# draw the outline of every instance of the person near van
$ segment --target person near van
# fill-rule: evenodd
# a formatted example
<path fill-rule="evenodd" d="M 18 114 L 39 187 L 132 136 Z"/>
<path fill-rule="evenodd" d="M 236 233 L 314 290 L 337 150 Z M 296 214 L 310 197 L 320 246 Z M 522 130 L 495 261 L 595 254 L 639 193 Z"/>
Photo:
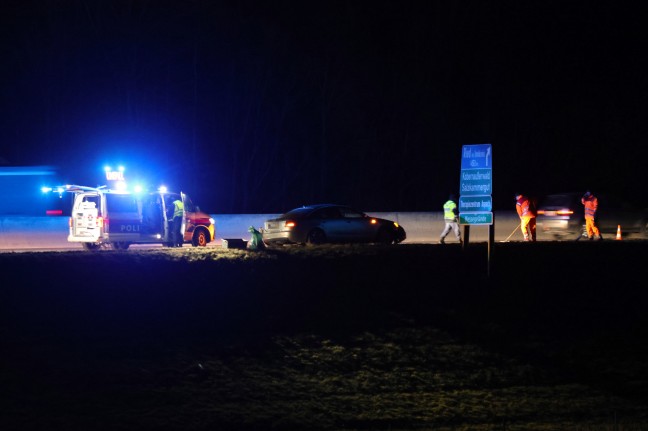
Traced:
<path fill-rule="evenodd" d="M 598 207 L 598 198 L 589 191 L 586 192 L 581 199 L 581 201 L 584 206 L 584 213 L 586 225 L 586 232 L 589 239 L 593 240 L 595 235 L 598 240 L 602 239 L 599 229 L 596 222 L 596 214 Z"/>
<path fill-rule="evenodd" d="M 173 202 L 173 220 L 172 224 L 173 228 L 173 247 L 182 247 L 183 243 L 183 236 L 181 231 L 184 209 L 184 204 L 180 198 L 176 198 Z"/>
<path fill-rule="evenodd" d="M 520 219 L 520 227 L 524 237 L 524 241 L 536 242 L 536 212 L 534 203 L 526 196 L 520 193 L 515 193 L 516 205 L 516 210 Z"/>
<path fill-rule="evenodd" d="M 440 236 L 439 244 L 445 244 L 445 237 L 449 234 L 450 230 L 453 230 L 455 236 L 460 245 L 462 242 L 458 220 L 458 211 L 454 195 L 450 194 L 448 199 L 443 206 L 445 227 Z"/>

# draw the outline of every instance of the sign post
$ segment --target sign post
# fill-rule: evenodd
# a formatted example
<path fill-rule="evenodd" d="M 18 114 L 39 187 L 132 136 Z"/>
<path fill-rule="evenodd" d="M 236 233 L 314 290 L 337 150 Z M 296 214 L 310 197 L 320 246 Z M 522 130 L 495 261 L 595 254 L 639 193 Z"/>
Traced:
<path fill-rule="evenodd" d="M 464 247 L 468 245 L 470 225 L 489 225 L 488 246 L 488 271 L 490 276 L 490 263 L 491 251 L 494 239 L 494 224 L 492 208 L 492 144 L 476 144 L 474 145 L 462 145 L 460 180 L 459 217 L 460 224 L 465 226 L 465 233 Z"/>

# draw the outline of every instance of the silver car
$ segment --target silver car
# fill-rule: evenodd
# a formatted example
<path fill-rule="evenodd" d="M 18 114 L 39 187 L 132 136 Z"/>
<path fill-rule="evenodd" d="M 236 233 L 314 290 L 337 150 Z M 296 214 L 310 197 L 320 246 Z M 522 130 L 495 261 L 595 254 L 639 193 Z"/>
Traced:
<path fill-rule="evenodd" d="M 265 221 L 262 233 L 263 242 L 270 245 L 297 244 L 350 243 L 370 243 L 397 244 L 406 239 L 405 230 L 397 222 L 369 216 L 362 212 L 344 205 L 326 204 L 318 204 L 296 208 L 274 219 Z"/>
<path fill-rule="evenodd" d="M 547 195 L 539 204 L 537 216 L 537 228 L 543 232 L 552 235 L 557 239 L 579 239 L 584 233 L 584 207 L 580 200 L 584 193 L 570 192 Z M 620 198 L 615 196 L 593 193 L 598 199 L 598 208 L 596 218 L 597 225 L 602 234 L 616 234 L 619 227 L 623 234 L 638 234 L 644 237 L 647 233 L 648 215 L 648 210 L 639 208 Z"/>

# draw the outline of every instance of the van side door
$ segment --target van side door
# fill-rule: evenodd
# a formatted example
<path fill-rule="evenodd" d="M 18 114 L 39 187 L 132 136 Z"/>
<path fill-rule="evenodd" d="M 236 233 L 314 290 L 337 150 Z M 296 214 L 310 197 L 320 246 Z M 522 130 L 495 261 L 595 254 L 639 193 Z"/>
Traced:
<path fill-rule="evenodd" d="M 97 192 L 77 192 L 74 197 L 72 210 L 70 218 L 70 238 L 74 238 L 83 241 L 87 240 L 96 241 L 102 236 L 102 226 L 101 219 L 102 215 L 101 194 Z"/>

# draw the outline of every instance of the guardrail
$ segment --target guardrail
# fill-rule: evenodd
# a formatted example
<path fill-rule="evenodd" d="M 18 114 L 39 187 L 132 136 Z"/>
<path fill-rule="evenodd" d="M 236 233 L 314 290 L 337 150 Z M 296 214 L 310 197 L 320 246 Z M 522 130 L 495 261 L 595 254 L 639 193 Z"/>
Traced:
<path fill-rule="evenodd" d="M 0 248 L 6 250 L 50 247 L 79 248 L 78 244 L 67 243 L 68 225 L 68 217 L 42 217 L 0 216 Z M 372 216 L 394 220 L 403 226 L 407 234 L 406 243 L 436 243 L 444 227 L 443 212 L 367 212 Z M 279 214 L 211 214 L 216 222 L 216 240 L 211 246 L 220 246 L 222 239 L 234 238 L 247 240 L 251 237 L 247 229 L 251 226 L 258 228 L 262 227 L 264 221 Z M 510 236 L 519 224 L 519 218 L 513 210 L 509 212 L 495 212 L 495 241 L 502 241 L 510 237 L 510 241 L 519 241 L 523 238 L 519 230 Z M 470 242 L 484 242 L 488 240 L 488 226 L 471 226 Z M 452 232 L 445 240 L 450 245 L 455 240 Z M 540 231 L 537 239 L 545 239 Z"/>

